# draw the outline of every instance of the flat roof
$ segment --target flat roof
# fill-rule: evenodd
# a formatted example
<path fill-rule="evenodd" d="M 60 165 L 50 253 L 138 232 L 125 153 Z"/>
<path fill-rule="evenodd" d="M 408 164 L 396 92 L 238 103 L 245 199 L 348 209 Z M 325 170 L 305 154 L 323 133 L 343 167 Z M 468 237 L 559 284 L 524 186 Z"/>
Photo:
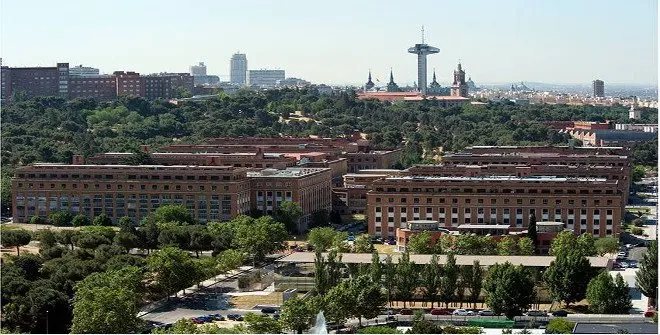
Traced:
<path fill-rule="evenodd" d="M 330 168 L 288 168 L 283 170 L 270 169 L 266 169 L 256 172 L 252 171 L 248 171 L 247 174 L 248 177 L 262 177 L 264 178 L 273 177 L 283 178 L 300 177 L 306 176 L 320 172 L 326 171 L 330 171 Z"/>
<path fill-rule="evenodd" d="M 490 224 L 489 224 L 462 224 L 458 226 L 458 229 L 507 229 L 507 230 L 512 226 L 508 225 Z"/>
<path fill-rule="evenodd" d="M 56 167 L 85 168 L 94 168 L 92 167 L 101 168 L 140 168 L 163 169 L 197 168 L 202 169 L 213 169 L 228 170 L 233 168 L 238 169 L 230 165 L 219 166 L 205 165 L 133 165 L 111 164 L 73 164 L 51 163 L 34 163 L 34 164 L 21 167 L 21 168 L 34 167 Z"/>
<path fill-rule="evenodd" d="M 485 255 L 456 255 L 456 265 L 472 265 L 475 260 L 479 261 L 481 266 L 491 266 L 495 264 L 502 264 L 508 262 L 514 265 L 518 265 L 540 267 L 548 267 L 555 258 L 554 256 L 507 256 Z M 278 260 L 278 262 L 297 263 L 314 263 L 315 257 L 315 252 L 295 252 Z M 371 263 L 372 253 L 343 253 L 341 261 L 344 263 L 355 264 L 367 264 Z M 610 259 L 606 257 L 587 257 L 593 267 L 598 268 L 605 268 L 608 266 Z M 429 264 L 432 255 L 410 254 L 410 260 L 418 264 Z M 438 263 L 445 264 L 447 260 L 447 255 L 438 255 Z M 397 263 L 402 254 L 391 254 L 393 263 Z M 386 254 L 379 254 L 381 262 L 384 262 L 388 255 Z M 322 253 L 323 257 L 327 257 L 328 253 Z"/>

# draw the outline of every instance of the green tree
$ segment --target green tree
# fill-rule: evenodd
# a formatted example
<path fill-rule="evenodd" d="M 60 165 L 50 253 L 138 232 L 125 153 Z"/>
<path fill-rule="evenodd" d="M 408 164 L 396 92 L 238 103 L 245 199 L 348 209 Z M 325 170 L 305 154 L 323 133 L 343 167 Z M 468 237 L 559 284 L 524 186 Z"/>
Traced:
<path fill-rule="evenodd" d="M 192 216 L 185 207 L 181 205 L 169 204 L 169 205 L 160 206 L 156 210 L 151 212 L 144 220 L 143 225 L 149 223 L 176 222 L 183 225 L 193 225 L 197 223 Z"/>
<path fill-rule="evenodd" d="M 552 318 L 549 322 L 546 328 L 545 334 L 573 334 L 573 330 L 575 326 L 575 322 L 569 321 L 564 318 Z"/>
<path fill-rule="evenodd" d="M 324 297 L 323 307 L 324 305 L 324 314 L 328 321 L 337 324 L 343 324 L 348 318 L 352 316 L 352 307 L 356 298 L 350 295 L 352 294 L 349 280 L 345 280 L 330 289 Z"/>
<path fill-rule="evenodd" d="M 518 253 L 519 255 L 528 256 L 534 255 L 535 251 L 535 248 L 532 240 L 528 237 L 523 237 L 518 240 Z"/>
<path fill-rule="evenodd" d="M 614 253 L 618 252 L 619 248 L 619 244 L 617 238 L 611 237 L 606 237 L 604 238 L 599 238 L 595 240 L 595 247 L 599 256 L 603 256 L 606 254 Z"/>
<path fill-rule="evenodd" d="M 71 226 L 73 218 L 72 214 L 68 212 L 66 212 L 60 211 L 62 212 L 57 212 L 49 214 L 48 218 L 49 220 L 54 226 L 61 227 Z"/>
<path fill-rule="evenodd" d="M 127 253 L 132 249 L 138 246 L 139 244 L 139 240 L 137 235 L 131 233 L 125 232 L 119 232 L 114 238 L 114 243 L 122 247 L 126 250 L 126 254 Z"/>
<path fill-rule="evenodd" d="M 195 251 L 197 258 L 199 258 L 199 251 L 206 251 L 212 249 L 213 236 L 202 226 L 190 226 L 195 228 L 189 229 L 189 245 L 187 249 L 190 250 Z"/>
<path fill-rule="evenodd" d="M 516 255 L 517 251 L 517 241 L 511 236 L 507 235 L 502 238 L 499 242 L 497 246 L 498 251 L 498 255 L 505 256 Z"/>
<path fill-rule="evenodd" d="M 309 230 L 308 236 L 307 243 L 313 246 L 314 250 L 323 251 L 327 250 L 334 244 L 336 240 L 345 240 L 348 235 L 344 232 L 340 232 L 331 227 L 319 227 Z"/>
<path fill-rule="evenodd" d="M 4 247 L 11 248 L 16 247 L 17 255 L 21 256 L 20 255 L 20 247 L 29 244 L 31 240 L 31 234 L 27 230 L 21 229 L 2 229 L 1 233 L 1 238 L 0 242 Z"/>
<path fill-rule="evenodd" d="M 437 296 L 439 292 L 442 278 L 442 267 L 439 263 L 438 256 L 433 254 L 431 258 L 430 263 L 423 268 L 421 275 L 421 282 L 424 288 L 424 293 L 427 301 L 431 301 L 431 308 L 433 308 L 434 304 L 437 300 Z"/>
<path fill-rule="evenodd" d="M 580 235 L 577 239 L 577 246 L 584 256 L 591 257 L 597 255 L 597 250 L 595 244 L 595 238 L 590 234 L 584 234 Z"/>
<path fill-rule="evenodd" d="M 67 333 L 71 322 L 71 308 L 69 304 L 69 299 L 67 295 L 51 288 L 45 287 L 33 286 L 21 299 L 15 302 L 8 302 L 3 301 L 3 326 L 16 332 L 49 333 Z"/>
<path fill-rule="evenodd" d="M 168 295 L 191 286 L 199 279 L 198 269 L 190 255 L 186 252 L 177 248 L 170 247 L 166 247 L 150 255 L 147 259 L 147 269 L 153 274 L 154 278 L 163 290 Z"/>
<path fill-rule="evenodd" d="M 469 301 L 473 304 L 473 308 L 476 307 L 476 304 L 481 293 L 482 288 L 484 279 L 484 271 L 480 264 L 478 260 L 475 260 L 471 266 L 465 266 L 468 270 L 462 271 L 463 279 L 467 282 L 467 286 L 470 290 Z"/>
<path fill-rule="evenodd" d="M 293 297 L 284 302 L 281 308 L 280 315 L 280 321 L 285 329 L 297 332 L 299 335 L 314 325 L 316 315 L 318 312 L 315 305 L 309 300 L 303 300 L 296 297 Z"/>
<path fill-rule="evenodd" d="M 583 255 L 588 257 L 597 255 L 594 238 L 588 234 L 583 234 L 577 237 L 570 231 L 566 231 L 558 234 L 552 241 L 550 251 L 550 255 L 556 256 L 561 253 L 567 252 L 573 250 L 578 250 Z"/>
<path fill-rule="evenodd" d="M 589 304 L 589 308 L 592 312 L 600 314 L 627 314 L 632 305 L 628 287 L 620 274 L 618 273 L 615 281 L 607 271 L 602 271 L 595 277 L 589 281 L 586 297 Z"/>
<path fill-rule="evenodd" d="M 416 270 L 416 266 L 414 262 L 410 261 L 409 253 L 406 251 L 400 257 L 396 266 L 396 277 L 395 275 L 397 298 L 404 302 L 404 308 L 406 308 L 406 302 L 410 301 L 416 288 L 417 288 L 419 281 L 418 273 Z"/>
<path fill-rule="evenodd" d="M 139 244 L 141 249 L 146 249 L 148 253 L 153 249 L 156 249 L 158 246 L 158 240 L 160 233 L 160 228 L 153 222 L 147 222 L 138 229 L 137 235 L 139 239 Z"/>
<path fill-rule="evenodd" d="M 645 177 L 646 173 L 644 167 L 639 165 L 635 165 L 633 168 L 632 175 L 632 181 L 635 183 L 640 181 Z"/>
<path fill-rule="evenodd" d="M 431 254 L 435 252 L 434 247 L 430 233 L 426 231 L 416 234 L 415 234 L 410 237 L 406 247 L 411 253 L 418 254 Z"/>
<path fill-rule="evenodd" d="M 120 218 L 119 222 L 120 232 L 135 234 L 137 232 L 135 224 L 131 218 L 127 216 L 125 216 Z"/>
<path fill-rule="evenodd" d="M 55 235 L 57 241 L 61 244 L 66 245 L 71 247 L 71 250 L 74 250 L 74 243 L 80 234 L 80 231 L 65 229 L 60 231 Z"/>
<path fill-rule="evenodd" d="M 263 260 L 265 255 L 284 249 L 283 242 L 287 239 L 288 235 L 286 230 L 283 224 L 275 221 L 270 216 L 266 216 L 255 220 L 248 218 L 251 222 L 250 224 L 239 224 L 236 228 L 234 241 L 236 246 L 241 250 L 245 252 L 252 257 L 254 262 Z"/>
<path fill-rule="evenodd" d="M 247 329 L 250 333 L 257 334 L 278 334 L 282 332 L 282 327 L 280 323 L 276 320 L 268 316 L 259 315 L 252 313 L 247 313 L 244 318 L 246 325 Z"/>
<path fill-rule="evenodd" d="M 657 240 L 652 241 L 642 259 L 639 263 L 639 269 L 636 274 L 636 286 L 640 291 L 643 294 L 648 297 L 651 304 L 657 309 L 658 287 L 658 261 Z"/>
<path fill-rule="evenodd" d="M 397 266 L 392 261 L 391 255 L 387 255 L 385 262 L 383 266 L 384 282 L 385 287 L 387 291 L 387 297 L 391 307 L 392 298 L 395 291 L 396 286 L 397 282 Z"/>
<path fill-rule="evenodd" d="M 44 261 L 37 255 L 28 253 L 21 256 L 19 255 L 10 257 L 10 259 L 13 263 L 16 266 L 22 271 L 25 278 L 32 281 L 38 279 L 40 269 Z"/>
<path fill-rule="evenodd" d="M 293 234 L 299 231 L 298 222 L 303 213 L 300 204 L 290 201 L 284 201 L 276 208 L 275 213 L 275 219 L 280 222 L 284 224 L 288 232 Z"/>
<path fill-rule="evenodd" d="M 322 296 L 330 289 L 327 276 L 328 267 L 325 259 L 322 255 L 321 250 L 316 249 L 315 254 L 314 281 L 315 285 L 315 289 L 318 294 Z"/>
<path fill-rule="evenodd" d="M 358 253 L 370 253 L 374 251 L 375 249 L 372 243 L 371 235 L 367 234 L 359 234 L 355 239 L 353 247 L 353 252 Z"/>
<path fill-rule="evenodd" d="M 112 220 L 105 215 L 105 213 L 101 213 L 100 215 L 95 217 L 93 221 L 93 225 L 96 226 L 112 226 Z"/>
<path fill-rule="evenodd" d="M 449 304 L 455 296 L 459 274 L 459 269 L 456 263 L 456 257 L 451 253 L 447 255 L 447 260 L 442 269 L 442 277 L 440 283 L 440 291 L 439 289 L 440 300 L 445 303 L 445 307 L 448 307 Z"/>
<path fill-rule="evenodd" d="M 101 245 L 111 244 L 111 240 L 101 234 L 93 232 L 81 232 L 81 234 L 76 238 L 74 242 L 77 247 L 87 249 L 95 249 Z"/>
<path fill-rule="evenodd" d="M 83 214 L 79 214 L 74 217 L 73 218 L 71 222 L 74 227 L 78 227 L 87 226 L 91 224 L 91 223 L 88 217 Z"/>
<path fill-rule="evenodd" d="M 572 251 L 567 253 L 560 253 L 543 274 L 543 280 L 547 286 L 551 296 L 554 300 L 559 302 L 563 301 L 567 308 L 571 303 L 583 300 L 586 295 L 588 280 L 594 275 L 589 260 L 578 251 Z"/>
<path fill-rule="evenodd" d="M 351 296 L 354 298 L 354 302 L 351 307 L 353 317 L 357 317 L 359 322 L 359 327 L 363 326 L 361 322 L 363 318 L 370 319 L 377 317 L 380 313 L 381 306 L 386 303 L 386 298 L 382 293 L 380 284 L 374 283 L 370 280 L 368 276 L 361 276 L 350 280 L 350 286 Z"/>
<path fill-rule="evenodd" d="M 73 319 L 71 333 L 131 333 L 141 328 L 142 320 L 138 317 L 142 276 L 141 270 L 135 267 L 127 267 L 119 270 L 93 274 L 85 278 L 75 286 L 75 295 L 73 301 Z"/>
<path fill-rule="evenodd" d="M 371 263 L 369 269 L 369 275 L 373 283 L 376 283 L 380 285 L 382 281 L 383 271 L 383 266 L 380 261 L 380 256 L 376 250 L 372 250 L 372 258 Z"/>
<path fill-rule="evenodd" d="M 57 241 L 55 233 L 53 233 L 53 231 L 49 229 L 47 229 L 39 231 L 38 239 L 40 244 L 40 247 L 44 248 L 45 247 L 52 247 L 56 245 Z"/>
<path fill-rule="evenodd" d="M 486 292 L 486 304 L 497 313 L 504 313 L 507 318 L 511 319 L 530 307 L 534 299 L 534 283 L 528 270 L 521 266 L 515 266 L 507 262 L 503 264 L 496 264 L 490 267 L 483 284 L 484 289 Z"/>
<path fill-rule="evenodd" d="M 527 237 L 531 239 L 533 247 L 534 247 L 534 254 L 536 251 L 536 249 L 538 245 L 538 235 L 537 231 L 536 218 L 535 214 L 531 213 L 529 217 L 529 221 Z"/>
<path fill-rule="evenodd" d="M 171 328 L 167 331 L 163 330 L 163 334 L 167 333 L 176 334 L 196 334 L 200 333 L 198 326 L 189 319 L 183 318 L 174 323 Z"/>
<path fill-rule="evenodd" d="M 310 228 L 328 226 L 330 222 L 330 216 L 328 211 L 324 209 L 320 209 L 312 213 L 311 218 L 311 224 Z"/>

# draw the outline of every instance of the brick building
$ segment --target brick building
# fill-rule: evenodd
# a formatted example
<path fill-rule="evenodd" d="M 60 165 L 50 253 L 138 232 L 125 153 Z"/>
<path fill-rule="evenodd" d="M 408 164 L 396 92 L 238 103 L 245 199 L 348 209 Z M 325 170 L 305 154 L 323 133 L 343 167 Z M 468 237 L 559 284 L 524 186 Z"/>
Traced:
<path fill-rule="evenodd" d="M 56 96 L 68 98 L 69 63 L 57 63 L 57 67 L 33 67 L 15 68 L 4 66 L 0 67 L 0 75 L 2 84 L 1 95 L 3 101 L 11 100 L 13 94 L 24 94 L 26 98 L 31 98 L 41 96 Z"/>
<path fill-rule="evenodd" d="M 82 76 L 70 77 L 69 84 L 69 99 L 94 97 L 100 100 L 111 100 L 117 98 L 116 79 L 114 76 L 106 75 L 100 75 L 96 76 Z"/>
<path fill-rule="evenodd" d="M 81 165 L 81 157 L 75 156 L 73 165 L 61 164 L 37 164 L 18 168 L 12 180 L 13 218 L 16 223 L 26 223 L 33 216 L 47 218 L 51 212 L 66 211 L 76 214 L 83 213 L 92 220 L 103 212 L 116 223 L 123 215 L 138 221 L 162 204 L 183 204 L 199 222 L 224 221 L 241 214 L 247 214 L 253 209 L 261 209 L 267 212 L 273 211 L 282 200 L 290 200 L 300 204 L 304 213 L 299 223 L 304 230 L 313 212 L 322 209 L 331 210 L 331 170 L 326 168 L 290 168 L 283 170 L 263 170 L 259 172 L 250 172 L 248 168 L 227 166 L 161 165 Z M 259 192 L 266 200 L 259 200 Z"/>
<path fill-rule="evenodd" d="M 329 213 L 332 208 L 331 194 L 332 178 L 331 168 L 290 168 L 285 170 L 266 169 L 256 172 L 248 172 L 248 176 L 251 180 L 251 200 L 252 208 L 270 216 L 283 201 L 292 201 L 299 204 L 302 210 L 302 215 L 299 220 L 298 231 L 305 231 L 313 214 L 319 210 L 325 210 Z"/>
<path fill-rule="evenodd" d="M 496 176 L 485 177 L 413 177 L 407 176 L 386 178 L 375 181 L 367 195 L 368 232 L 372 235 L 386 237 L 395 235 L 396 228 L 405 228 L 409 220 L 438 220 L 441 226 L 451 230 L 457 230 L 460 224 L 498 224 L 511 226 L 511 231 L 521 231 L 527 228 L 529 215 L 534 213 L 539 221 L 556 221 L 566 223 L 568 228 L 580 233 L 588 233 L 598 236 L 618 236 L 622 213 L 623 195 L 616 180 L 589 178 L 529 177 Z"/>

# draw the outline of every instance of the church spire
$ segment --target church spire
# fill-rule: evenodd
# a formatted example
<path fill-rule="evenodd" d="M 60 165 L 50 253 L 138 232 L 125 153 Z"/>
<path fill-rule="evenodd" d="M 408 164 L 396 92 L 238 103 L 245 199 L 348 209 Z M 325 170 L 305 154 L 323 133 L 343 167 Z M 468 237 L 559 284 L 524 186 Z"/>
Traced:
<path fill-rule="evenodd" d="M 390 70 L 390 81 L 387 85 L 387 91 L 390 92 L 396 92 L 400 91 L 400 90 L 398 86 L 394 81 L 392 67 Z"/>
<path fill-rule="evenodd" d="M 370 69 L 369 71 L 368 77 L 368 81 L 369 82 L 365 83 L 365 90 L 369 90 L 373 88 L 375 85 L 372 80 L 372 77 Z"/>
<path fill-rule="evenodd" d="M 394 83 L 393 74 L 392 67 L 390 70 L 390 84 L 393 83 Z"/>

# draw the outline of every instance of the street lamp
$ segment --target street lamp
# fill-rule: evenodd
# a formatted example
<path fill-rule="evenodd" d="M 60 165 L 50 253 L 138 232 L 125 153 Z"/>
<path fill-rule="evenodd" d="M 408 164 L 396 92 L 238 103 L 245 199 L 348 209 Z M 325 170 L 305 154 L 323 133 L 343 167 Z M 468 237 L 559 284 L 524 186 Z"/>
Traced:
<path fill-rule="evenodd" d="M 49 312 L 50 311 L 46 310 L 46 334 L 49 334 Z"/>

